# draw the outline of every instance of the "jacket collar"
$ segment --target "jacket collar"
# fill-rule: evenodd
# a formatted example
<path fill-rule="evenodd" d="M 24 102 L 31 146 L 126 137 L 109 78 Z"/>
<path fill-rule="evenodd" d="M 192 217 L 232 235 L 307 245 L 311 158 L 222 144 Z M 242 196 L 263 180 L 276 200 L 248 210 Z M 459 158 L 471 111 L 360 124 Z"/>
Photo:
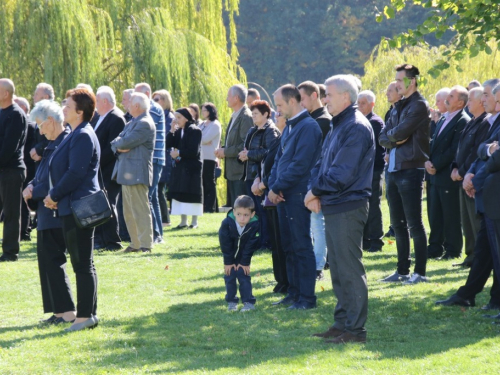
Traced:
<path fill-rule="evenodd" d="M 307 110 L 304 110 L 304 111 L 297 116 L 298 117 L 295 117 L 291 120 L 287 120 L 286 124 L 288 125 L 286 126 L 291 126 L 292 128 L 301 121 L 307 117 L 310 117 L 309 112 L 308 114 Z"/>
<path fill-rule="evenodd" d="M 357 105 L 353 104 L 346 108 L 340 113 L 332 118 L 332 125 L 335 126 L 342 122 L 343 119 L 349 115 L 354 113 L 356 111 L 357 107 Z"/>

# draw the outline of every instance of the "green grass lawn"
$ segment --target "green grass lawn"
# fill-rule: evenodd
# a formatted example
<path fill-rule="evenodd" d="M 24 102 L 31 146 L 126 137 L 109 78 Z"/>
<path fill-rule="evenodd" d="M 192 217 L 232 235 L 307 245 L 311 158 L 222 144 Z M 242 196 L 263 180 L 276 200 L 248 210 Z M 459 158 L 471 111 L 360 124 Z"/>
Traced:
<path fill-rule="evenodd" d="M 257 299 L 257 310 L 246 313 L 227 313 L 224 298 L 223 266 L 216 233 L 224 214 L 212 214 L 199 218 L 200 229 L 176 232 L 166 228 L 165 243 L 154 247 L 152 254 L 132 254 L 106 253 L 96 254 L 95 261 L 99 279 L 98 313 L 100 320 L 99 327 L 93 330 L 68 334 L 63 332 L 63 327 L 42 327 L 38 325 L 42 312 L 35 242 L 23 244 L 19 262 L 0 264 L 0 374 L 144 374 L 148 373 L 293 374 L 453 374 L 458 373 L 497 374 L 500 345 L 498 338 L 500 327 L 481 317 L 479 308 L 464 309 L 436 307 L 433 302 L 449 295 L 465 282 L 469 270 L 453 268 L 452 262 L 430 261 L 427 269 L 432 282 L 413 286 L 389 285 L 377 281 L 396 269 L 396 249 L 394 243 L 387 243 L 382 253 L 366 254 L 365 259 L 369 283 L 368 341 L 366 345 L 331 346 L 309 335 L 324 330 L 330 325 L 335 301 L 329 275 L 317 285 L 318 309 L 292 312 L 270 304 L 280 297 L 271 292 L 274 285 L 270 252 L 263 252 L 255 254 L 252 264 L 254 293 Z M 478 306 L 487 303 L 491 279 L 486 291 L 477 297 Z M 387 208 L 384 207 L 385 221 L 388 222 Z M 73 274 L 70 270 L 73 289 L 75 285 Z M 173 217 L 173 226 L 177 225 L 178 218 Z"/>

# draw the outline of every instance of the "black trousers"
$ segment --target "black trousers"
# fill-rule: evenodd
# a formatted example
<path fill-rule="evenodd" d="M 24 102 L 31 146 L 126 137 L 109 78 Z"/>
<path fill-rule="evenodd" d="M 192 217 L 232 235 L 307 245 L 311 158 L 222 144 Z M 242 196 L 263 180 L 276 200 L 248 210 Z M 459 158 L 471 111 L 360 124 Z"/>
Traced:
<path fill-rule="evenodd" d="M 216 191 L 215 174 L 216 162 L 212 160 L 208 160 L 204 159 L 203 162 L 202 177 L 202 181 L 204 197 L 203 204 L 205 213 L 212 213 L 216 212 L 215 201 L 216 203 Z"/>
<path fill-rule="evenodd" d="M 158 187 L 158 197 L 160 208 L 162 220 L 162 223 L 170 223 L 170 216 L 167 201 L 166 193 L 167 183 L 165 182 L 159 182 Z"/>
<path fill-rule="evenodd" d="M 363 242 L 369 242 L 372 247 L 380 249 L 385 245 L 382 239 L 384 234 L 383 229 L 383 223 L 381 207 L 382 189 L 382 175 L 385 170 L 374 170 L 372 182 L 372 193 L 369 202 L 369 207 L 368 218 L 363 233 Z"/>
<path fill-rule="evenodd" d="M 427 200 L 428 206 L 428 216 L 430 228 L 428 252 L 429 256 L 439 256 L 443 254 L 443 249 L 448 254 L 456 256 L 461 255 L 463 244 L 463 239 L 461 226 L 459 188 L 458 186 L 452 188 L 437 186 L 431 183 L 428 192 Z"/>
<path fill-rule="evenodd" d="M 474 249 L 477 237 L 481 224 L 481 220 L 476 213 L 475 206 L 475 202 L 474 198 L 470 198 L 463 189 L 460 189 L 460 207 L 462 227 L 463 232 L 465 239 L 465 252 L 468 258 L 468 259 L 472 260 L 474 253 Z"/>
<path fill-rule="evenodd" d="M 64 238 L 70 257 L 73 269 L 76 276 L 77 302 L 77 318 L 87 318 L 96 315 L 97 303 L 97 276 L 93 260 L 93 241 L 94 229 L 82 229 L 77 227 L 75 220 L 72 215 L 61 216 L 62 227 Z"/>
<path fill-rule="evenodd" d="M 118 198 L 121 192 L 121 185 L 120 185 L 113 181 L 106 184 L 105 183 L 105 187 L 112 212 L 112 216 L 110 220 L 103 224 L 97 227 L 95 231 L 95 242 L 102 244 L 104 246 L 114 245 L 118 245 L 121 243 L 121 239 L 119 235 L 119 226 L 117 208 Z"/>
<path fill-rule="evenodd" d="M 0 172 L 0 211 L 3 211 L 4 219 L 2 248 L 4 254 L 11 256 L 16 256 L 19 254 L 20 244 L 21 210 L 22 188 L 26 173 L 24 169 L 5 169 Z"/>
<path fill-rule="evenodd" d="M 230 193 L 230 202 L 229 200 L 230 207 L 233 207 L 234 205 L 235 200 L 241 195 L 245 195 L 247 194 L 247 190 L 245 181 L 239 180 L 227 180 L 228 186 L 228 190 Z"/>
<path fill-rule="evenodd" d="M 289 286 L 286 265 L 286 255 L 283 248 L 281 238 L 277 207 L 266 207 L 264 210 L 268 220 L 268 231 L 270 239 L 272 251 L 273 274 L 278 286 L 282 286 L 286 290 Z"/>
<path fill-rule="evenodd" d="M 466 299 L 475 300 L 476 295 L 482 291 L 493 269 L 493 258 L 491 253 L 491 249 L 488 237 L 484 216 L 481 215 L 480 219 L 480 229 L 478 233 L 474 250 L 474 257 L 470 271 L 465 285 L 462 286 L 458 289 L 456 294 L 462 298 Z M 494 274 L 492 287 L 490 291 L 490 302 L 496 305 L 500 305 L 500 286 Z"/>
<path fill-rule="evenodd" d="M 37 234 L 37 252 L 40 278 L 43 307 L 44 313 L 52 313 L 56 314 L 76 310 L 72 295 L 70 283 L 66 270 L 67 259 L 65 254 L 66 248 L 63 232 L 61 228 L 39 230 Z"/>

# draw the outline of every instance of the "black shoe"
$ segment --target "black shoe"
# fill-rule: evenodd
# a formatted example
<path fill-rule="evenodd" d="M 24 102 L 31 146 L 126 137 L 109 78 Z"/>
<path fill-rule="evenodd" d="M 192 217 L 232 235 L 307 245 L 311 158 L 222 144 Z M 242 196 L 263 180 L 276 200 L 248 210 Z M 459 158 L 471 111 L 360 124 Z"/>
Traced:
<path fill-rule="evenodd" d="M 492 310 L 500 310 L 500 305 L 496 305 L 496 304 L 490 302 L 490 303 L 481 307 L 481 310 L 485 311 Z"/>
<path fill-rule="evenodd" d="M 51 324 L 56 320 L 59 318 L 54 315 L 53 315 L 47 319 L 41 320 L 40 321 L 41 324 Z"/>
<path fill-rule="evenodd" d="M 452 296 L 445 300 L 437 301 L 436 300 L 435 305 L 452 306 L 475 307 L 475 300 L 472 300 L 464 299 L 457 295 L 458 294 L 453 294 Z"/>
<path fill-rule="evenodd" d="M 123 249 L 123 246 L 121 244 L 117 243 L 111 243 L 107 245 L 106 246 L 104 249 L 101 250 L 106 251 L 111 251 L 109 252 L 119 251 Z"/>
<path fill-rule="evenodd" d="M 276 293 L 287 294 L 288 289 L 288 285 L 278 283 L 274 288 L 273 291 L 273 293 Z"/>
<path fill-rule="evenodd" d="M 3 254 L 4 255 L 0 256 L 0 262 L 13 262 L 18 260 L 18 256 L 17 255 L 13 255 Z"/>
<path fill-rule="evenodd" d="M 304 310 L 316 308 L 317 306 L 316 304 L 312 304 L 304 302 L 297 302 L 295 303 L 289 307 L 288 306 L 288 310 Z"/>
<path fill-rule="evenodd" d="M 382 248 L 377 247 L 373 246 L 371 247 L 367 250 L 366 251 L 371 253 L 380 252 L 382 251 Z"/>
<path fill-rule="evenodd" d="M 102 244 L 104 243 L 94 241 L 94 250 L 104 250 L 106 248 L 105 244 Z"/>
<path fill-rule="evenodd" d="M 174 230 L 179 230 L 188 228 L 188 225 L 180 225 L 179 223 L 179 225 L 171 229 Z"/>
<path fill-rule="evenodd" d="M 71 321 L 67 321 L 62 317 L 60 317 L 56 319 L 50 324 L 56 325 L 72 323 L 76 320 L 75 319 Z"/>
<path fill-rule="evenodd" d="M 163 238 L 160 236 L 159 236 L 155 238 L 153 242 L 156 244 L 160 244 L 164 243 Z"/>
<path fill-rule="evenodd" d="M 330 268 L 329 262 L 326 262 L 324 268 L 324 270 L 329 270 Z"/>
<path fill-rule="evenodd" d="M 443 256 L 438 259 L 439 260 L 443 260 L 447 261 L 448 260 L 457 259 L 461 258 L 461 254 L 455 254 L 445 253 Z"/>
<path fill-rule="evenodd" d="M 187 228 L 192 229 L 197 229 L 198 227 L 198 225 L 194 225 L 192 224 Z"/>
<path fill-rule="evenodd" d="M 277 302 L 272 303 L 272 305 L 292 305 L 297 302 L 296 301 L 296 300 L 289 296 L 286 296 L 285 298 Z"/>
<path fill-rule="evenodd" d="M 395 233 L 393 227 L 392 229 L 392 225 L 389 229 L 384 235 L 385 238 L 390 237 L 395 237 Z"/>
<path fill-rule="evenodd" d="M 20 241 L 24 241 L 29 242 L 31 241 L 31 236 L 29 235 L 24 235 L 20 237 Z"/>
<path fill-rule="evenodd" d="M 317 270 L 316 273 L 316 281 L 319 281 L 324 280 L 324 274 L 322 270 Z"/>
<path fill-rule="evenodd" d="M 363 250 L 367 251 L 366 250 L 370 249 L 371 245 L 371 241 L 369 240 L 363 240 L 362 250 Z"/>

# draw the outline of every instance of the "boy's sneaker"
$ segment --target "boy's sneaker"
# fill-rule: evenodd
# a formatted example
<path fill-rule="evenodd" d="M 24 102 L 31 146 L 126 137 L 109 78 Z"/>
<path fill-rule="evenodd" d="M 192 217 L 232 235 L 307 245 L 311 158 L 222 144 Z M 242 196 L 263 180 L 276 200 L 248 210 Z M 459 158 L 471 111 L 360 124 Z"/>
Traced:
<path fill-rule="evenodd" d="M 249 302 L 245 302 L 243 307 L 240 311 L 240 312 L 244 312 L 248 311 L 253 310 L 255 309 L 255 305 Z"/>
<path fill-rule="evenodd" d="M 428 280 L 428 278 L 424 276 L 422 276 L 417 273 L 413 273 L 409 280 L 406 281 L 402 284 L 407 285 L 411 285 L 420 283 L 429 281 Z"/>
<path fill-rule="evenodd" d="M 237 311 L 238 310 L 237 303 L 231 302 L 229 303 L 228 304 L 228 311 L 233 312 L 233 311 Z"/>

